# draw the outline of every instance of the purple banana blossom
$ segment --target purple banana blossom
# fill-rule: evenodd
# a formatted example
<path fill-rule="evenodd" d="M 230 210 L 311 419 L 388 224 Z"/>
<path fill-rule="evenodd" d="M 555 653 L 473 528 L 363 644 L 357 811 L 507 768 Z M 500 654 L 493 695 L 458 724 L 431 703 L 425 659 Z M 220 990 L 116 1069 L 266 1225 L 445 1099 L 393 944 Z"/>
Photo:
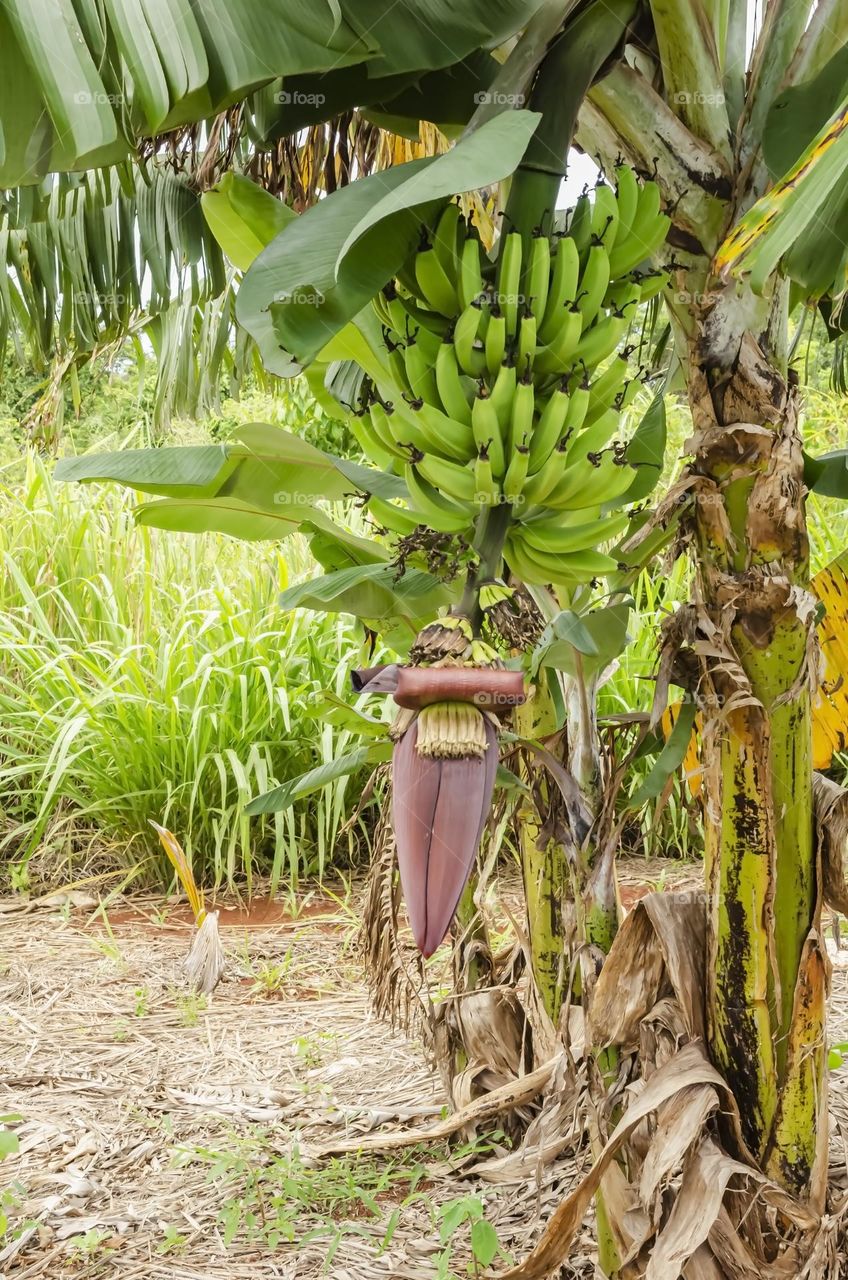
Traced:
<path fill-rule="evenodd" d="M 415 942 L 425 957 L 431 956 L 442 942 L 450 926 L 474 864 L 476 852 L 490 808 L 498 760 L 497 735 L 491 724 L 486 724 L 487 749 L 484 757 L 444 758 L 422 757 L 417 751 L 418 725 L 415 721 L 395 747 L 393 757 L 393 822 L 403 894 Z"/>
<path fill-rule="evenodd" d="M 481 718 L 486 750 L 479 739 L 474 753 L 447 755 L 419 753 L 419 718 L 414 718 L 394 748 L 393 757 L 393 822 L 403 894 L 416 944 L 425 957 L 432 956 L 447 934 L 471 871 L 490 807 L 498 761 L 497 732 L 488 715 L 505 713 L 525 699 L 522 673 L 485 667 L 405 667 L 393 664 L 353 672 L 353 685 L 356 692 L 391 694 L 398 705 L 409 711 L 421 712 L 436 702 L 467 704 Z"/>

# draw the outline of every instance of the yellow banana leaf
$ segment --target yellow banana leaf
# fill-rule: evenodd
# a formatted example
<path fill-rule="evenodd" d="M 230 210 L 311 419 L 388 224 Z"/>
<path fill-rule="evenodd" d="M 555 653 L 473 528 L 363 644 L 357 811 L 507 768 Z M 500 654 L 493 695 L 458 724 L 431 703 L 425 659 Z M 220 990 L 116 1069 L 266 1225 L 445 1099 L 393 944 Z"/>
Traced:
<path fill-rule="evenodd" d="M 703 768 L 700 757 L 700 731 L 702 723 L 702 716 L 698 713 L 682 766 L 682 772 L 693 798 L 697 798 L 700 794 L 702 783 L 701 777 Z M 668 740 L 683 704 L 679 701 L 668 705 L 662 716 L 662 728 L 664 737 Z"/>
<path fill-rule="evenodd" d="M 182 848 L 174 834 L 151 819 L 150 824 L 156 831 L 163 847 L 185 892 L 198 927 L 202 926 L 207 916 L 203 893 L 196 882 L 192 868 Z"/>
<path fill-rule="evenodd" d="M 824 665 L 822 680 L 813 702 L 813 765 L 816 770 L 828 769 L 835 753 L 848 750 L 848 553 L 844 553 L 819 572 L 812 580 L 812 590 L 827 611 L 819 625 L 819 637 Z M 683 765 L 683 773 L 692 796 L 700 795 L 702 770 L 699 733 L 701 721 L 698 716 Z M 669 704 L 662 718 L 662 728 L 666 740 L 671 734 L 681 703 Z"/>
<path fill-rule="evenodd" d="M 848 553 L 844 553 L 814 577 L 812 587 L 817 597 L 827 610 L 819 626 L 819 636 L 824 662 L 823 678 L 813 704 L 813 731 L 814 767 L 820 770 L 829 767 L 834 753 L 848 749 L 848 643 Z"/>

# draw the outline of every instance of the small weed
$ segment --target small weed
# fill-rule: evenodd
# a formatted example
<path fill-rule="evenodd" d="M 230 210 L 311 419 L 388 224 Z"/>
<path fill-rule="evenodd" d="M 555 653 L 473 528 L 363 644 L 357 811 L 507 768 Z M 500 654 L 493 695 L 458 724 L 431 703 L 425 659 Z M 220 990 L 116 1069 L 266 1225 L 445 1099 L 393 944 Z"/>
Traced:
<path fill-rule="evenodd" d="M 100 914 L 107 937 L 103 938 L 92 937 L 88 939 L 89 944 L 96 951 L 102 955 L 104 959 L 115 967 L 124 970 L 128 967 L 122 952 L 113 931 L 106 911 L 102 910 Z"/>
<path fill-rule="evenodd" d="M 70 1252 L 79 1256 L 90 1257 L 99 1253 L 109 1254 L 115 1251 L 110 1247 L 105 1247 L 105 1241 L 109 1239 L 111 1234 L 107 1229 L 93 1228 L 83 1235 L 71 1237 L 68 1242 L 68 1247 Z"/>
<path fill-rule="evenodd" d="M 7 1239 L 16 1239 L 33 1224 L 32 1220 L 21 1218 L 23 1207 L 28 1197 L 28 1191 L 24 1184 L 19 1181 L 15 1181 L 0 1190 L 0 1241 Z"/>
<path fill-rule="evenodd" d="M 208 1180 L 221 1184 L 222 1202 L 218 1223 L 226 1246 L 238 1240 L 277 1248 L 281 1243 L 300 1244 L 320 1239 L 327 1242 L 325 1266 L 329 1266 L 345 1233 L 373 1235 L 373 1224 L 382 1220 L 385 1208 L 382 1198 L 391 1193 L 394 1201 L 382 1236 L 377 1238 L 377 1252 L 386 1250 L 399 1221 L 397 1195 L 400 1191 L 406 1204 L 425 1174 L 422 1165 L 389 1160 L 375 1161 L 353 1157 L 330 1160 L 316 1167 L 305 1166 L 296 1145 L 282 1156 L 269 1151 L 260 1134 L 246 1140 L 235 1138 L 226 1150 L 184 1149 L 178 1158 L 181 1165 L 199 1160 L 209 1163 Z"/>
<path fill-rule="evenodd" d="M 831 1045 L 828 1054 L 828 1066 L 829 1070 L 837 1070 L 842 1067 L 846 1060 L 848 1060 L 848 1042 L 842 1042 Z"/>
<path fill-rule="evenodd" d="M 135 1002 L 134 1009 L 135 1017 L 142 1018 L 146 1016 L 149 1010 L 149 1004 L 150 994 L 147 988 L 143 987 L 135 988 L 134 995 Z"/>
<path fill-rule="evenodd" d="M 496 1256 L 508 1257 L 500 1246 L 495 1228 L 485 1217 L 485 1206 L 479 1196 L 465 1196 L 440 1205 L 437 1212 L 440 1243 L 445 1246 L 437 1257 L 437 1275 L 440 1280 L 455 1280 L 455 1272 L 451 1269 L 455 1245 L 455 1237 L 467 1226 L 471 1258 L 466 1271 L 469 1276 L 478 1277 L 490 1266 Z"/>
<path fill-rule="evenodd" d="M 324 1031 L 311 1035 L 296 1037 L 293 1042 L 294 1052 L 300 1065 L 308 1069 L 313 1069 L 322 1065 L 325 1060 L 325 1051 L 331 1046 L 335 1046 L 337 1039 L 336 1033 Z"/>
<path fill-rule="evenodd" d="M 16 1154 L 19 1149 L 19 1143 L 17 1135 L 9 1126 L 20 1123 L 22 1119 L 21 1115 L 13 1114 L 0 1115 L 0 1161 L 11 1155 Z"/>
<path fill-rule="evenodd" d="M 251 970 L 254 980 L 248 994 L 269 996 L 279 992 L 290 978 L 294 967 L 293 960 L 293 944 L 291 944 L 280 962 L 276 964 L 264 960 L 255 966 L 251 966 Z"/>
<path fill-rule="evenodd" d="M 13 893 L 25 893 L 29 892 L 30 882 L 27 862 L 11 863 L 9 870 L 10 886 Z"/>
<path fill-rule="evenodd" d="M 187 992 L 175 992 L 174 997 L 181 1023 L 186 1027 L 193 1027 L 197 1025 L 201 1014 L 208 1009 L 208 1001 L 205 995 L 192 991 Z"/>
<path fill-rule="evenodd" d="M 163 1239 L 157 1247 L 157 1253 L 162 1254 L 183 1252 L 187 1243 L 188 1237 L 180 1233 L 176 1227 L 172 1224 L 166 1224 L 163 1231 Z"/>

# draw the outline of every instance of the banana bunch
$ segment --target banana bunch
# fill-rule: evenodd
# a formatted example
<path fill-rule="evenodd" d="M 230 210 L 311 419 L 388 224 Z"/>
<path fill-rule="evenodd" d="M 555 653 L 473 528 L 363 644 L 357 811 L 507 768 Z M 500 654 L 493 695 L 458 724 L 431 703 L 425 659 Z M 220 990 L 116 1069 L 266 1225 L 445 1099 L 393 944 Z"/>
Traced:
<path fill-rule="evenodd" d="M 372 381 L 353 427 L 366 454 L 404 478 L 410 499 L 406 508 L 372 497 L 371 513 L 387 530 L 403 536 L 422 523 L 444 533 L 471 536 L 481 510 L 506 503 L 512 512 L 505 555 L 512 571 L 530 583 L 578 584 L 615 569 L 615 561 L 597 550 L 625 527 L 626 517 L 609 513 L 624 504 L 635 475 L 620 437 L 624 413 L 639 389 L 641 377 L 630 370 L 624 344 L 639 305 L 665 287 L 668 276 L 645 265 L 665 242 L 669 226 L 655 182 L 641 183 L 628 166 L 615 169 L 615 187 L 603 183 L 577 201 L 563 233 L 528 237 L 506 230 L 496 266 L 488 259 L 473 228 L 466 224 L 456 203 L 447 204 L 433 231 L 424 230 L 415 256 L 373 302 L 382 325 L 384 378 Z"/>

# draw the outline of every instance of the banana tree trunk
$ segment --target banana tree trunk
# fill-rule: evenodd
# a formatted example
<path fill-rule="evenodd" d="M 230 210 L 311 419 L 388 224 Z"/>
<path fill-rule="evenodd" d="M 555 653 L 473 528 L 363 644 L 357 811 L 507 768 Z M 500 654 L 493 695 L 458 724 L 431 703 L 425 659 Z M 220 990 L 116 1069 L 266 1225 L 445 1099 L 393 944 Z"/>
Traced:
<path fill-rule="evenodd" d="M 518 812 L 520 851 L 532 974 L 540 1002 L 554 1027 L 558 1026 L 563 1003 L 567 996 L 570 945 L 567 925 L 569 889 L 568 861 L 562 835 L 552 828 L 551 815 L 559 808 L 555 792 L 543 770 L 527 759 L 522 768 L 522 779 L 532 792 Z M 526 704 L 515 711 L 516 729 L 523 738 L 538 739 L 556 731 L 556 720 L 553 699 L 543 680 Z"/>
<path fill-rule="evenodd" d="M 791 1191 L 820 1197 L 826 1142 L 824 1029 L 826 964 L 820 938 L 820 898 L 814 840 L 810 692 L 816 669 L 814 600 L 810 592 L 802 458 L 795 393 L 782 367 L 779 288 L 768 305 L 730 292 L 713 299 L 689 351 L 689 390 L 694 422 L 695 600 L 672 625 L 669 640 L 690 645 L 688 670 L 704 712 L 706 872 L 709 909 L 707 1010 L 711 1052 L 738 1099 L 747 1145 L 769 1174 Z"/>

